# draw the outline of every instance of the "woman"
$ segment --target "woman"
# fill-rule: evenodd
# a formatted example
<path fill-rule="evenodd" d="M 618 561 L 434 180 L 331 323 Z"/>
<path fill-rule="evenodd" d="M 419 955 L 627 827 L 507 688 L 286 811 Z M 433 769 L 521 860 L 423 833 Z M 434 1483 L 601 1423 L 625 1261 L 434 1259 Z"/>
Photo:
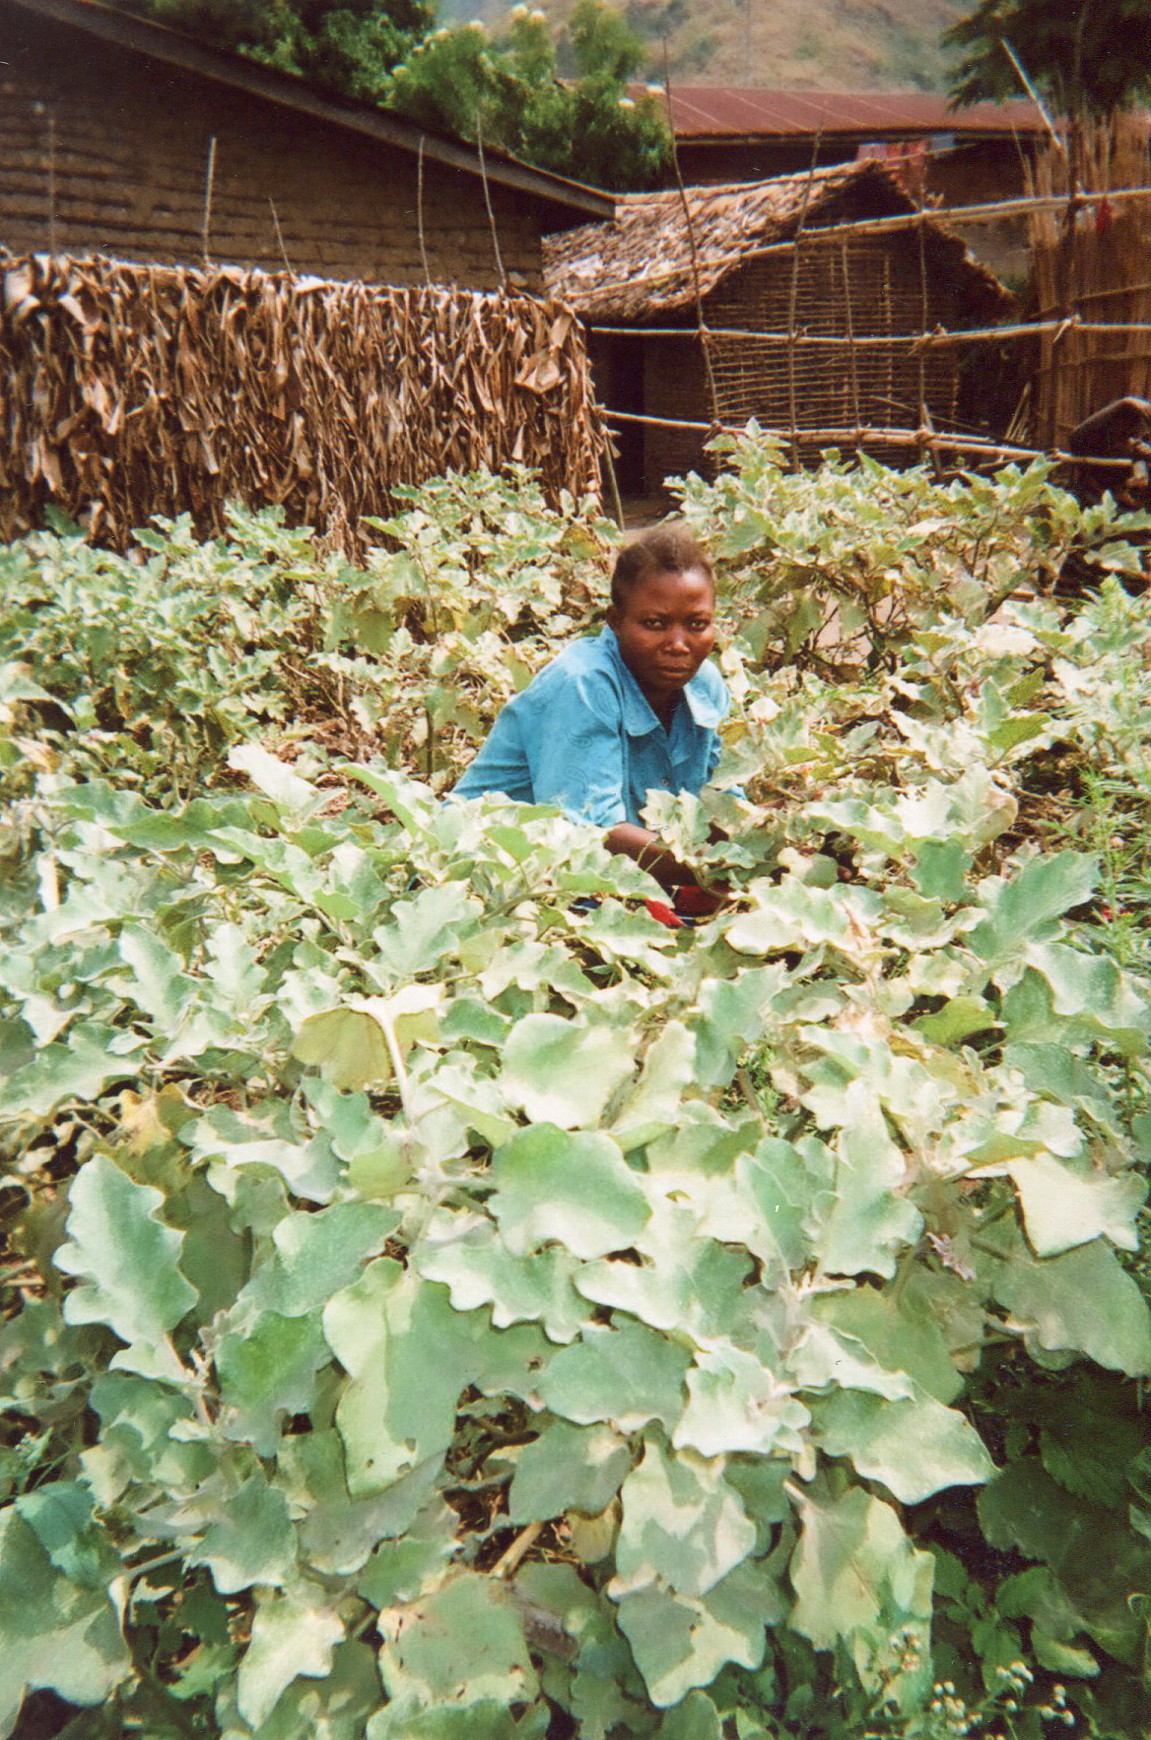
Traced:
<path fill-rule="evenodd" d="M 614 568 L 606 625 L 599 636 L 572 643 L 502 710 L 489 737 L 454 790 L 468 798 L 496 791 L 516 801 L 556 804 L 572 817 L 604 827 L 608 849 L 632 857 L 667 889 L 694 884 L 696 875 L 669 851 L 639 817 L 651 789 L 698 794 L 714 770 L 721 751 L 717 728 L 729 705 L 726 685 L 709 656 L 715 641 L 715 590 L 710 561 L 684 526 L 671 523 L 651 529 L 622 547 Z"/>

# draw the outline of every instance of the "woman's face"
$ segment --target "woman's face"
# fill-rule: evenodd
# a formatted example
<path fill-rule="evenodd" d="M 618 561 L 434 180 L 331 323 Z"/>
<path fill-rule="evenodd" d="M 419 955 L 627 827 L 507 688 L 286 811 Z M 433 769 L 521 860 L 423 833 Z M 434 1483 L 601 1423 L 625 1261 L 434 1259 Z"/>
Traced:
<path fill-rule="evenodd" d="M 681 573 L 661 572 L 641 580 L 626 593 L 622 604 L 611 608 L 606 617 L 618 640 L 622 656 L 647 699 L 656 707 L 674 702 L 712 650 L 715 641 L 714 584 L 700 568 L 691 568 Z"/>

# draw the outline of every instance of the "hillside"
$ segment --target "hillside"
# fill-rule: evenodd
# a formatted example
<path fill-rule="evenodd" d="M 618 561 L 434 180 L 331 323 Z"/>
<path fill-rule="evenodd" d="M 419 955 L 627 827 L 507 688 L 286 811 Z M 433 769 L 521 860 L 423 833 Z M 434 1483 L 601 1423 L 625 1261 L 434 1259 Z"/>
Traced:
<path fill-rule="evenodd" d="M 665 35 L 672 76 L 687 81 L 807 89 L 945 89 L 948 63 L 938 41 L 944 29 L 970 7 L 962 0 L 926 0 L 912 11 L 886 0 L 753 0 L 626 0 L 625 9 L 630 22 L 651 45 L 643 76 L 662 82 Z M 498 28 L 508 11 L 502 0 L 440 0 L 444 21 L 482 15 L 491 28 Z M 561 21 L 571 9 L 570 0 L 547 0 L 541 9 Z"/>

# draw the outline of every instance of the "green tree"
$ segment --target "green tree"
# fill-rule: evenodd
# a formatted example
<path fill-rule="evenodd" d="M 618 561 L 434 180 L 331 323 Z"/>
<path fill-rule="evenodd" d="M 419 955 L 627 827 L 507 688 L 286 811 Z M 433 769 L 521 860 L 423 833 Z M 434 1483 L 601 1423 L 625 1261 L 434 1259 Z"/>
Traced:
<path fill-rule="evenodd" d="M 661 100 L 653 94 L 633 98 L 628 91 L 643 52 L 643 42 L 604 0 L 580 0 L 559 39 L 553 36 L 545 13 L 519 4 L 511 10 L 505 31 L 491 38 L 479 20 L 453 29 L 440 28 L 418 43 L 392 76 L 388 104 L 427 124 L 494 145 L 540 167 L 602 187 L 635 188 L 653 186 L 671 160 L 671 137 Z"/>
<path fill-rule="evenodd" d="M 320 0 L 119 0 L 120 7 L 234 52 L 241 52 L 322 86 L 366 100 L 379 100 L 393 69 L 434 24 L 433 0 Z"/>
<path fill-rule="evenodd" d="M 956 104 L 1020 95 L 1020 78 L 1004 45 L 1009 45 L 1035 87 L 1062 115 L 1105 114 L 1151 96 L 1151 0 L 1068 0 L 1053 6 L 1050 0 L 980 0 L 980 4 L 943 34 L 944 45 L 966 51 L 951 81 L 951 97 Z"/>

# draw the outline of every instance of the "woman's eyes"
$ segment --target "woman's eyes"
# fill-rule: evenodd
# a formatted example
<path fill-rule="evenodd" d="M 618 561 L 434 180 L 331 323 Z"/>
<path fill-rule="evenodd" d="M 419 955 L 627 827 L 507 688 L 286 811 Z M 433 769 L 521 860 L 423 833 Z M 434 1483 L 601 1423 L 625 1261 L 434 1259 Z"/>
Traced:
<path fill-rule="evenodd" d="M 711 619 L 693 619 L 686 624 L 690 632 L 696 633 L 705 632 L 712 627 Z M 664 619 L 643 619 L 640 626 L 647 631 L 663 631 L 668 625 Z"/>

